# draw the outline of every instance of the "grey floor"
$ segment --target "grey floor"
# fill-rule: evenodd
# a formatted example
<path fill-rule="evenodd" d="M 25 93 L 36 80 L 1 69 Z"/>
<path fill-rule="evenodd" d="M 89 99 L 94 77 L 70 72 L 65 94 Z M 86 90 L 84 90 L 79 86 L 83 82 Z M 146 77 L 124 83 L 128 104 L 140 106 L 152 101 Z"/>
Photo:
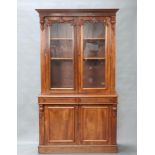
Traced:
<path fill-rule="evenodd" d="M 119 145 L 119 153 L 91 153 L 91 155 L 102 155 L 100 154 L 109 155 L 137 155 L 136 150 L 136 146 L 134 145 L 128 144 L 124 145 L 126 144 L 122 145 Z M 35 144 L 22 144 L 18 145 L 18 155 L 38 155 L 37 148 L 37 144 L 33 145 Z M 88 153 L 80 153 L 82 154 L 76 153 L 76 155 L 88 155 Z M 65 154 L 66 153 L 62 154 L 65 155 Z M 53 153 L 52 155 L 54 155 Z M 59 155 L 58 153 L 57 155 Z"/>

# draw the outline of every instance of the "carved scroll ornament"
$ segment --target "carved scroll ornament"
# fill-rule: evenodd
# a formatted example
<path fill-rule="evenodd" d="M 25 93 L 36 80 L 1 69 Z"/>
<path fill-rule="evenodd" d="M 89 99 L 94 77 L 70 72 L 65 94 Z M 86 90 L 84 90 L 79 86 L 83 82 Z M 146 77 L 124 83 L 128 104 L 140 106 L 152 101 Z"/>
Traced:
<path fill-rule="evenodd" d="M 43 32 L 44 29 L 45 19 L 44 17 L 40 17 L 40 28 Z"/>
<path fill-rule="evenodd" d="M 40 17 L 40 27 L 43 32 L 45 25 L 46 23 L 48 26 L 53 24 L 54 23 L 69 23 L 74 26 L 80 26 L 84 24 L 86 22 L 95 22 L 93 23 L 101 22 L 107 24 L 105 25 L 109 25 L 111 23 L 113 30 L 115 26 L 115 16 L 111 16 L 113 17 L 79 17 L 81 18 L 73 17 L 47 17 L 45 21 L 45 17 Z"/>
<path fill-rule="evenodd" d="M 115 16 L 111 16 L 111 23 L 112 29 L 114 32 L 115 28 L 116 18 Z"/>

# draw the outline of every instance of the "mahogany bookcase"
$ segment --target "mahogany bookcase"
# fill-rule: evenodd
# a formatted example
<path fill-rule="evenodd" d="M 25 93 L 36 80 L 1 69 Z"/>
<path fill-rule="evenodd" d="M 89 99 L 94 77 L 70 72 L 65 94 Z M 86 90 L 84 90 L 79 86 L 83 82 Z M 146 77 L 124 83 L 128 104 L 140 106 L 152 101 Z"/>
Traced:
<path fill-rule="evenodd" d="M 40 52 L 41 62 L 41 93 L 38 98 L 39 108 L 39 153 L 93 152 L 117 152 L 116 133 L 117 109 L 117 96 L 115 90 L 115 33 L 116 13 L 119 9 L 39 9 L 35 9 L 39 14 L 40 20 L 41 48 Z"/>

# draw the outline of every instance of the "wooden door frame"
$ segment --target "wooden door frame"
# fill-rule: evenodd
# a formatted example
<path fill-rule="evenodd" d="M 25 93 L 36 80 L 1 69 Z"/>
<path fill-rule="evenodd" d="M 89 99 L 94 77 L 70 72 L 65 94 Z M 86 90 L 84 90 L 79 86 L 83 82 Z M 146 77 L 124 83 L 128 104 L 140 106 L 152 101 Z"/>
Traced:
<path fill-rule="evenodd" d="M 51 144 L 49 145 L 53 144 L 51 145 L 56 144 L 66 144 L 67 142 L 68 146 L 70 144 L 78 144 L 78 136 L 79 138 L 78 133 L 78 106 L 76 105 L 65 105 L 61 104 L 63 105 L 45 105 L 45 121 L 46 119 L 45 126 L 45 131 L 44 129 L 45 133 L 45 144 Z M 57 109 L 55 108 L 62 109 L 60 108 L 64 109 L 62 108 L 67 109 L 73 109 L 74 111 L 74 127 L 73 125 L 74 129 L 73 129 L 74 131 L 74 140 L 72 141 L 68 140 L 70 141 L 66 140 L 57 140 L 52 142 L 50 141 L 49 130 L 49 120 L 50 122 L 49 114 L 49 110 L 50 108 Z"/>
<path fill-rule="evenodd" d="M 110 90 L 110 83 L 111 85 L 110 76 L 111 78 L 110 69 L 111 56 L 110 47 L 111 44 L 110 39 L 110 21 L 110 17 L 79 17 L 80 23 L 79 34 L 81 34 L 78 38 L 79 42 L 78 46 L 80 47 L 78 52 L 79 52 L 78 62 L 79 64 L 78 63 L 79 78 L 79 93 L 108 93 Z M 83 28 L 84 22 L 88 22 L 86 21 L 95 22 L 101 22 L 105 23 L 105 87 L 103 88 L 83 88 Z"/>
<path fill-rule="evenodd" d="M 86 144 L 89 145 L 89 144 L 94 145 L 105 145 L 110 143 L 111 139 L 111 129 L 110 131 L 111 126 L 111 122 L 108 121 L 112 121 L 108 118 L 110 118 L 111 110 L 110 105 L 101 105 L 97 104 L 95 105 L 79 105 L 79 121 L 78 119 L 80 126 L 80 135 L 79 133 L 80 144 L 83 145 L 83 144 L 86 145 Z M 84 130 L 83 132 L 83 124 L 84 126 L 83 121 L 84 117 L 83 115 L 83 111 L 85 108 L 88 109 L 94 108 L 99 109 L 107 109 L 107 129 L 106 127 L 107 132 L 106 139 L 100 140 L 95 139 L 89 140 L 84 139 L 83 134 Z"/>
<path fill-rule="evenodd" d="M 45 77 L 46 85 L 46 93 L 49 94 L 62 94 L 62 93 L 66 94 L 70 93 L 73 94 L 78 92 L 77 72 L 77 51 L 76 53 L 77 47 L 77 32 L 75 22 L 75 18 L 71 17 L 63 17 L 65 18 L 59 17 L 46 17 L 47 27 L 45 27 L 45 31 L 47 31 L 47 36 L 44 38 L 48 38 L 47 43 L 47 48 L 45 52 L 45 62 L 46 78 Z M 74 87 L 72 88 L 50 88 L 51 70 L 51 66 L 50 61 L 51 63 L 50 56 L 50 26 L 54 23 L 71 23 L 69 24 L 73 25 L 73 54 L 74 52 L 73 59 L 74 57 L 73 61 L 74 75 L 73 74 Z M 44 68 L 43 69 L 44 71 Z"/>
<path fill-rule="evenodd" d="M 44 28 L 41 32 L 41 91 L 42 89 L 41 94 L 62 94 L 91 93 L 96 93 L 101 94 L 99 93 L 107 94 L 112 93 L 110 94 L 115 94 L 115 16 L 105 17 L 81 17 L 83 16 L 77 17 L 71 17 L 67 16 L 69 17 L 46 17 L 45 19 Z M 94 19 L 98 21 L 106 22 L 107 31 L 108 35 L 107 36 L 107 41 L 108 45 L 106 46 L 107 54 L 107 59 L 105 60 L 106 64 L 105 63 L 106 69 L 105 74 L 107 81 L 106 83 L 107 87 L 103 89 L 89 88 L 91 89 L 83 89 L 81 86 L 82 77 L 81 79 L 82 72 L 82 68 L 81 55 L 82 51 L 82 36 L 81 31 L 84 21 L 93 21 Z M 59 22 L 64 23 L 64 22 L 73 24 L 74 32 L 74 84 L 75 88 L 74 90 L 68 89 L 55 89 L 51 90 L 50 87 L 50 57 L 50 52 L 49 25 L 53 22 Z"/>

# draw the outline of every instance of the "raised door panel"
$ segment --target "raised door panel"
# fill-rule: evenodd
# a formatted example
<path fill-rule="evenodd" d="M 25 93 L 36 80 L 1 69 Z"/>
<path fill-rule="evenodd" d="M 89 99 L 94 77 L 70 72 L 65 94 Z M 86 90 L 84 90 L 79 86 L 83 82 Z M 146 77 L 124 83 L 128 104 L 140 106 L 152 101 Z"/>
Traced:
<path fill-rule="evenodd" d="M 109 110 L 108 106 L 81 106 L 80 110 L 80 114 L 81 118 L 80 121 L 81 137 L 80 137 L 82 145 L 83 144 L 108 144 L 109 140 Z"/>
<path fill-rule="evenodd" d="M 46 143 L 49 144 L 55 143 L 58 144 L 67 144 L 76 143 L 76 126 L 77 120 L 76 113 L 76 107 L 74 106 L 47 106 L 45 109 L 45 126 L 46 130 L 45 135 Z"/>

